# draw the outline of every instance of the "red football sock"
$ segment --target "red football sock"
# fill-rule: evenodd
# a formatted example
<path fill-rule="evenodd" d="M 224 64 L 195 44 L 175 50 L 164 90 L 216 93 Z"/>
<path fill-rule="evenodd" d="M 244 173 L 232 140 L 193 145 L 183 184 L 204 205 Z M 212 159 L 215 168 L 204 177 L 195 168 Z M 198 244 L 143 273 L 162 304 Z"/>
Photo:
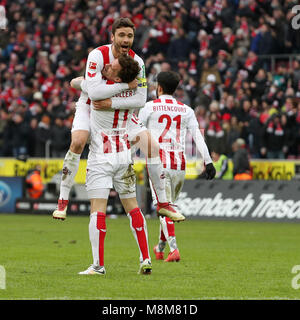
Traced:
<path fill-rule="evenodd" d="M 131 210 L 128 215 L 130 219 L 130 226 L 132 230 L 134 236 L 137 242 L 142 258 L 142 260 L 149 259 L 150 255 L 149 254 L 148 243 L 148 239 L 146 223 L 145 219 L 140 209 L 138 208 L 134 208 L 136 209 Z"/>
<path fill-rule="evenodd" d="M 106 234 L 106 223 L 105 219 L 106 217 L 105 213 L 99 212 L 95 212 L 90 215 L 89 231 L 89 235 L 92 248 L 93 258 L 93 264 L 95 267 L 98 266 L 104 266 L 104 241 Z"/>

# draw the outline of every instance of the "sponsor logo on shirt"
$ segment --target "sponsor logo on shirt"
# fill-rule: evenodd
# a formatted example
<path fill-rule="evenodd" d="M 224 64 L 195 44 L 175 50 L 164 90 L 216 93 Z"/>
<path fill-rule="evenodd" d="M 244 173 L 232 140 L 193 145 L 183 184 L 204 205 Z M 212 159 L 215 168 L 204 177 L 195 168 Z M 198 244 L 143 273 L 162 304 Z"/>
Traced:
<path fill-rule="evenodd" d="M 89 62 L 89 69 L 94 70 L 96 70 L 97 64 L 96 62 Z"/>

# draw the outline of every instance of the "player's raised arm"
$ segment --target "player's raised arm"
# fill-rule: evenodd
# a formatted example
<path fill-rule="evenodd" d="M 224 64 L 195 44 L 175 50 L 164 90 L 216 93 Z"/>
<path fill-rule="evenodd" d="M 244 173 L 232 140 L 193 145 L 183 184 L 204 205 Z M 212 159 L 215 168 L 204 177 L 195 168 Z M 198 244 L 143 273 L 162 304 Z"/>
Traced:
<path fill-rule="evenodd" d="M 82 81 L 80 87 L 82 91 L 87 92 L 89 98 L 93 101 L 101 100 L 109 98 L 123 91 L 124 90 L 129 89 L 128 83 L 116 83 L 108 85 L 102 82 L 102 71 L 104 67 L 103 57 L 100 51 L 94 48 L 89 54 L 86 67 L 85 80 Z"/>

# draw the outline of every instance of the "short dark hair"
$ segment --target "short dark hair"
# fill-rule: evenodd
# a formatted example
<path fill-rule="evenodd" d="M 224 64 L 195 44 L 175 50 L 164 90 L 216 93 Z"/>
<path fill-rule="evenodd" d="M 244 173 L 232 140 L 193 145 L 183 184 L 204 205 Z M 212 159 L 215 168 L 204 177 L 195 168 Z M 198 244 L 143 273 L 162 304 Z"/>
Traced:
<path fill-rule="evenodd" d="M 114 35 L 117 29 L 125 27 L 129 27 L 133 29 L 133 32 L 135 32 L 135 26 L 133 22 L 128 18 L 120 18 L 116 20 L 115 20 L 112 26 L 112 34 Z"/>
<path fill-rule="evenodd" d="M 137 61 L 132 58 L 131 56 L 124 54 L 123 54 L 118 58 L 119 64 L 120 64 L 122 68 L 119 72 L 118 75 L 124 83 L 128 83 L 132 81 L 136 78 L 139 73 L 140 69 L 140 67 Z"/>
<path fill-rule="evenodd" d="M 173 95 L 180 81 L 180 77 L 178 73 L 171 71 L 163 71 L 165 72 L 161 72 L 157 75 L 157 79 L 158 85 L 160 85 L 161 86 L 164 94 L 166 94 Z"/>

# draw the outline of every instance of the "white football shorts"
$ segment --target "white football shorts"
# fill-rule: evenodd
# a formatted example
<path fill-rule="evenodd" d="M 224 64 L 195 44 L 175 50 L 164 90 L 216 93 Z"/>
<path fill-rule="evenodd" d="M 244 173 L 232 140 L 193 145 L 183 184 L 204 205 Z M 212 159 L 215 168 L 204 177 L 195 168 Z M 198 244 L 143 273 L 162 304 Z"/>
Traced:
<path fill-rule="evenodd" d="M 86 188 L 89 199 L 102 198 L 108 198 L 109 194 L 109 190 L 114 187 L 115 191 L 118 192 L 120 199 L 132 198 L 136 197 L 136 177 L 135 172 L 133 168 L 133 164 L 124 161 L 120 162 L 112 157 L 106 157 L 106 161 L 101 163 L 92 161 L 88 161 L 86 177 Z"/>
<path fill-rule="evenodd" d="M 72 125 L 72 129 L 71 132 L 73 132 L 79 130 L 83 130 L 91 132 L 90 131 L 90 105 L 78 101 L 76 104 L 76 109 Z"/>

